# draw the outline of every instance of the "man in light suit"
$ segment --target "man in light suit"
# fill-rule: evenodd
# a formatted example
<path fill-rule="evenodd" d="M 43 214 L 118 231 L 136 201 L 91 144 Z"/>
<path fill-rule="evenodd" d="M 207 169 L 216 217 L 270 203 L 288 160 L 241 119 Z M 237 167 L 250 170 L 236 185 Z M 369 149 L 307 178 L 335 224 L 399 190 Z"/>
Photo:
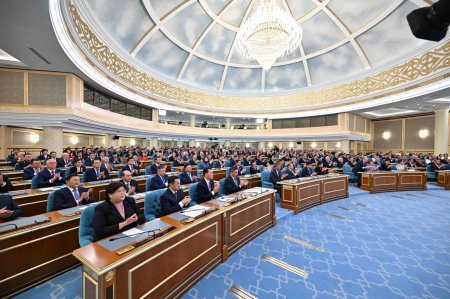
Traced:
<path fill-rule="evenodd" d="M 224 191 L 225 195 L 226 195 L 237 192 L 241 190 L 246 186 L 248 185 L 248 181 L 246 180 L 240 180 L 239 176 L 238 175 L 238 168 L 237 166 L 233 166 L 230 170 L 230 175 L 225 179 L 224 186 Z"/>
<path fill-rule="evenodd" d="M 85 182 L 89 182 L 106 180 L 110 179 L 109 173 L 107 169 L 101 167 L 101 160 L 97 157 L 93 162 L 93 168 L 87 169 L 85 173 Z"/>
<path fill-rule="evenodd" d="M 214 183 L 213 176 L 213 172 L 211 168 L 204 168 L 203 171 L 203 179 L 201 179 L 197 185 L 196 189 L 197 197 L 197 202 L 200 203 L 211 200 L 212 199 L 216 197 L 217 197 L 219 189 L 219 185 Z"/>
<path fill-rule="evenodd" d="M 184 166 L 184 170 L 180 175 L 180 181 L 182 185 L 189 184 L 193 183 L 197 181 L 197 177 L 196 175 L 192 173 L 192 166 L 188 164 L 185 164 Z"/>
<path fill-rule="evenodd" d="M 102 159 L 101 167 L 105 168 L 108 172 L 110 172 L 114 170 L 113 164 L 109 162 L 109 157 L 105 156 Z"/>
<path fill-rule="evenodd" d="M 163 189 L 167 187 L 168 185 L 168 176 L 169 175 L 165 174 L 165 167 L 164 165 L 160 165 L 157 170 L 157 174 L 153 177 L 151 178 L 150 185 L 150 191 L 154 190 Z"/>
<path fill-rule="evenodd" d="M 136 193 L 140 193 L 139 185 L 138 185 L 137 181 L 132 179 L 132 176 L 130 171 L 126 170 L 122 172 L 122 178 L 121 182 L 125 185 L 126 191 L 126 195 L 129 196 L 135 195 Z"/>
<path fill-rule="evenodd" d="M 57 163 L 55 159 L 49 159 L 45 161 L 46 167 L 45 169 L 38 173 L 37 178 L 37 184 L 38 188 L 50 187 L 54 186 L 58 186 L 63 184 L 65 179 L 64 174 L 62 170 L 56 168 Z"/>
<path fill-rule="evenodd" d="M 73 207 L 83 205 L 94 202 L 93 197 L 89 194 L 89 190 L 81 186 L 80 177 L 76 174 L 70 174 L 66 179 L 66 183 L 67 187 L 57 190 L 54 195 L 54 211 Z"/>
<path fill-rule="evenodd" d="M 175 176 L 168 177 L 168 184 L 169 186 L 166 191 L 162 194 L 160 198 L 161 208 L 161 216 L 167 215 L 183 209 L 189 207 L 191 199 L 187 196 L 185 196 L 183 191 L 180 188 L 180 181 L 179 177 Z"/>

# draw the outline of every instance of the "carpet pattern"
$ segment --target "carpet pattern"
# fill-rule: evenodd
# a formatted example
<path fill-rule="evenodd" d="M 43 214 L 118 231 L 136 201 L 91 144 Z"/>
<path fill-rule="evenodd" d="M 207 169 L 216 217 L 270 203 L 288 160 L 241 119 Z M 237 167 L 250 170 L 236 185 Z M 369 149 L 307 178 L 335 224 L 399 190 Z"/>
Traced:
<path fill-rule="evenodd" d="M 450 193 L 429 183 L 429 190 L 372 194 L 350 186 L 350 197 L 312 208 L 297 215 L 277 206 L 277 226 L 266 231 L 231 256 L 190 289 L 182 298 L 237 298 L 228 291 L 234 284 L 259 298 L 450 298 Z M 15 298 L 81 298 L 81 268 L 78 267 L 21 294 Z M 264 254 L 305 271 L 310 275 L 306 278 L 261 258 Z M 324 249 L 323 252 L 300 244 L 295 241 L 303 241 Z"/>

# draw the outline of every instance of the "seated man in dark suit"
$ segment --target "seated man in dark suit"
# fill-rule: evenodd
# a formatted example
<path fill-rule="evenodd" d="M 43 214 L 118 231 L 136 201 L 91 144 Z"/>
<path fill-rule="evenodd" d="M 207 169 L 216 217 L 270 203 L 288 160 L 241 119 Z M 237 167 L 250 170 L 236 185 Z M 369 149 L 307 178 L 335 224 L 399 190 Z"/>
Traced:
<path fill-rule="evenodd" d="M 110 163 L 113 164 L 122 164 L 122 160 L 119 158 L 117 153 L 113 153 L 113 155 L 110 159 Z"/>
<path fill-rule="evenodd" d="M 142 224 L 146 221 L 142 211 L 135 202 L 134 198 L 126 196 L 126 191 L 124 185 L 120 182 L 111 182 L 106 188 L 106 200 L 95 207 L 93 226 L 96 240 L 102 239 L 110 236 L 130 229 L 137 226 L 138 224 Z"/>
<path fill-rule="evenodd" d="M 31 163 L 28 167 L 24 168 L 23 174 L 22 178 L 24 179 L 22 180 L 30 180 L 35 176 L 41 171 L 41 161 L 36 159 L 32 159 Z"/>
<path fill-rule="evenodd" d="M 165 167 L 164 165 L 160 165 L 157 170 L 157 174 L 153 177 L 150 180 L 150 191 L 154 190 L 163 189 L 167 187 L 168 185 L 168 176 L 169 175 L 165 174 Z"/>
<path fill-rule="evenodd" d="M 287 174 L 286 178 L 284 179 L 288 180 L 298 178 L 300 175 L 300 168 L 299 168 L 296 170 L 294 170 L 294 164 L 290 162 L 289 162 L 285 171 L 285 174 Z"/>
<path fill-rule="evenodd" d="M 139 176 L 139 166 L 136 165 L 134 159 L 130 158 L 127 162 L 127 166 L 126 164 L 122 169 L 122 171 L 123 171 L 127 170 L 131 172 L 132 176 Z"/>
<path fill-rule="evenodd" d="M 369 161 L 367 157 L 362 157 L 362 159 L 356 163 L 354 167 L 353 166 L 352 171 L 357 178 L 357 187 L 360 187 L 361 183 L 361 174 L 358 172 L 362 172 L 366 170 L 365 168 L 367 165 L 368 161 Z"/>
<path fill-rule="evenodd" d="M 109 162 L 109 157 L 105 156 L 100 159 L 102 160 L 101 167 L 105 168 L 108 172 L 110 172 L 114 170 L 114 168 L 113 164 Z"/>
<path fill-rule="evenodd" d="M 10 165 L 13 166 L 18 162 L 19 158 L 18 153 L 21 151 L 17 148 L 14 148 L 10 155 L 7 156 L 6 161 L 6 162 L 10 162 Z"/>
<path fill-rule="evenodd" d="M 248 181 L 247 180 L 243 180 L 241 181 L 238 175 L 238 168 L 237 166 L 233 166 L 230 170 L 230 175 L 225 179 L 224 186 L 224 191 L 225 195 L 226 195 L 237 192 L 241 190 L 246 186 L 248 185 Z"/>
<path fill-rule="evenodd" d="M 219 187 L 219 185 L 214 183 L 213 176 L 213 172 L 211 168 L 204 168 L 203 171 L 203 179 L 201 179 L 197 185 L 196 189 L 197 197 L 197 203 L 201 203 L 207 201 L 208 201 L 214 198 L 218 195 Z"/>
<path fill-rule="evenodd" d="M 47 149 L 43 149 L 40 151 L 40 155 L 35 158 L 40 161 L 45 161 L 50 157 L 48 153 L 48 150 Z"/>
<path fill-rule="evenodd" d="M 22 213 L 20 207 L 14 202 L 13 198 L 9 195 L 0 195 L 0 223 L 13 220 L 21 216 Z"/>
<path fill-rule="evenodd" d="M 162 159 L 161 157 L 157 157 L 155 161 L 150 167 L 151 174 L 157 174 L 158 167 L 161 165 Z"/>
<path fill-rule="evenodd" d="M 280 163 L 277 163 L 273 168 L 273 169 L 270 174 L 269 179 L 269 180 L 273 185 L 275 189 L 276 189 L 278 194 L 281 194 L 281 185 L 280 185 L 276 183 L 283 180 L 289 175 L 285 173 L 281 175 L 280 169 L 281 169 Z"/>
<path fill-rule="evenodd" d="M 8 177 L 5 175 L 0 174 L 0 193 L 6 193 L 13 190 L 13 186 Z"/>
<path fill-rule="evenodd" d="M 311 162 L 307 162 L 306 161 L 305 166 L 302 170 L 301 175 L 301 177 L 308 177 L 315 176 L 316 174 L 316 172 L 313 172 L 312 169 L 312 164 Z"/>
<path fill-rule="evenodd" d="M 99 181 L 106 180 L 110 179 L 109 173 L 106 169 L 101 167 L 101 160 L 98 158 L 96 158 L 93 163 L 93 168 L 88 169 L 86 170 L 85 179 L 86 182 Z"/>
<path fill-rule="evenodd" d="M 73 207 L 83 205 L 94 202 L 93 197 L 89 195 L 89 190 L 83 187 L 80 187 L 81 183 L 80 178 L 77 174 L 70 174 L 66 179 L 66 183 L 67 187 L 57 190 L 54 195 L 54 211 Z"/>
<path fill-rule="evenodd" d="M 236 165 L 235 165 L 238 169 L 238 175 L 245 175 L 246 173 L 246 167 L 245 169 L 242 165 L 242 163 L 239 159 L 236 163 Z"/>
<path fill-rule="evenodd" d="M 53 159 L 49 159 L 45 161 L 46 167 L 46 168 L 40 172 L 37 176 L 37 182 L 38 188 L 50 187 L 54 186 L 58 186 L 63 184 L 65 179 L 63 171 L 59 169 L 56 169 L 57 162 Z"/>
<path fill-rule="evenodd" d="M 64 152 L 61 158 L 57 159 L 57 168 L 61 168 L 70 167 L 73 165 L 68 153 Z"/>
<path fill-rule="evenodd" d="M 122 172 L 121 182 L 123 183 L 126 189 L 126 192 L 127 196 L 131 196 L 137 194 L 135 193 L 140 193 L 139 185 L 138 185 L 137 181 L 132 179 L 132 176 L 130 171 L 126 170 Z"/>
<path fill-rule="evenodd" d="M 70 174 L 74 173 L 77 174 L 82 174 L 86 171 L 86 167 L 82 165 L 83 161 L 83 160 L 76 158 L 73 161 L 74 166 L 70 168 Z"/>
<path fill-rule="evenodd" d="M 439 174 L 436 172 L 443 169 L 443 165 L 441 164 L 441 160 L 438 158 L 434 159 L 430 164 L 430 170 L 436 173 L 436 176 Z"/>
<path fill-rule="evenodd" d="M 23 170 L 31 164 L 32 159 L 32 155 L 29 153 L 27 153 L 22 160 L 17 163 L 16 164 L 14 168 L 16 170 Z"/>
<path fill-rule="evenodd" d="M 88 159 L 87 157 L 84 161 L 84 166 L 92 166 L 95 158 L 95 153 L 90 153 Z"/>
<path fill-rule="evenodd" d="M 189 207 L 191 199 L 187 196 L 185 196 L 183 191 L 180 188 L 180 181 L 179 177 L 175 176 L 168 177 L 168 184 L 169 186 L 166 191 L 162 194 L 160 198 L 161 208 L 161 216 L 167 215 L 183 209 Z"/>
<path fill-rule="evenodd" d="M 391 171 L 392 169 L 391 164 L 389 159 L 386 159 L 384 163 L 382 163 L 378 170 L 381 171 Z"/>
<path fill-rule="evenodd" d="M 192 173 L 192 166 L 188 164 L 185 164 L 184 166 L 184 170 L 180 175 L 180 181 L 182 185 L 189 184 L 193 183 L 197 181 L 197 177 L 196 175 Z"/>

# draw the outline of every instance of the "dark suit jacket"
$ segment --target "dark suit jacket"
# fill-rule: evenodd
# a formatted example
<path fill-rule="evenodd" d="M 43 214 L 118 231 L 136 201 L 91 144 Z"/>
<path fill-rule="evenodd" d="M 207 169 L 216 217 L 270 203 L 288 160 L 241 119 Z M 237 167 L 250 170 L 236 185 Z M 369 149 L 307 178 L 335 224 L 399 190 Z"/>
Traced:
<path fill-rule="evenodd" d="M 152 164 L 150 167 L 151 174 L 157 175 L 155 174 L 157 174 L 157 167 L 159 167 L 155 164 Z"/>
<path fill-rule="evenodd" d="M 13 190 L 13 186 L 8 177 L 6 177 L 8 176 L 3 174 L 3 181 L 5 184 L 4 186 L 0 186 L 0 193 L 6 193 Z M 1 205 L 0 208 L 2 208 Z"/>
<path fill-rule="evenodd" d="M 101 180 L 106 180 L 110 179 L 109 173 L 107 170 L 107 169 L 100 167 L 100 172 L 102 171 L 104 172 L 104 176 L 99 179 L 98 180 L 96 172 L 94 168 L 87 169 L 85 173 L 85 182 L 89 182 Z"/>
<path fill-rule="evenodd" d="M 434 172 L 437 172 L 435 171 L 442 170 L 433 162 L 431 162 L 430 165 L 430 170 Z"/>
<path fill-rule="evenodd" d="M 189 176 L 187 172 L 182 172 L 180 175 L 180 182 L 182 185 L 185 184 L 189 184 L 193 183 L 193 182 Z M 191 175 L 192 176 L 193 176 L 192 172 Z"/>
<path fill-rule="evenodd" d="M 94 161 L 89 158 L 86 158 L 84 161 L 84 166 L 92 166 L 93 162 Z"/>
<path fill-rule="evenodd" d="M 286 178 L 285 176 L 285 180 L 288 180 L 298 178 L 298 175 L 294 175 L 296 174 L 289 169 L 286 169 L 285 173 L 289 175 Z"/>
<path fill-rule="evenodd" d="M 27 166 L 31 164 L 31 161 L 23 161 L 16 163 L 14 167 L 15 170 L 24 170 Z"/>
<path fill-rule="evenodd" d="M 71 167 L 69 173 L 72 174 L 72 173 L 77 174 L 81 174 L 85 172 L 86 171 L 86 167 L 82 165 L 80 168 L 81 168 L 81 172 L 78 172 L 77 167 L 75 166 Z"/>
<path fill-rule="evenodd" d="M 309 177 L 311 176 L 313 171 L 312 172 L 312 168 L 311 170 L 306 167 L 304 167 L 301 172 L 301 177 Z"/>
<path fill-rule="evenodd" d="M 68 158 L 67 165 L 64 160 L 65 159 L 59 158 L 56 159 L 57 163 L 57 168 L 62 168 L 69 167 L 72 165 L 72 161 L 73 160 L 69 159 Z"/>
<path fill-rule="evenodd" d="M 362 172 L 366 170 L 362 167 L 365 167 L 364 163 L 361 159 L 360 161 L 358 161 L 352 169 L 352 172 L 357 176 L 358 176 L 358 172 Z"/>
<path fill-rule="evenodd" d="M 250 174 L 254 174 L 259 173 L 259 166 L 255 166 L 257 167 L 250 167 Z"/>
<path fill-rule="evenodd" d="M 166 173 L 163 178 L 164 178 L 164 182 L 159 175 L 156 175 L 150 179 L 150 191 L 155 190 L 167 188 L 166 184 L 168 181 L 168 176 Z"/>
<path fill-rule="evenodd" d="M 137 181 L 132 179 L 130 182 L 130 186 L 133 187 L 135 187 L 135 191 L 136 193 L 140 193 L 139 185 L 138 185 Z M 127 194 L 129 190 L 129 189 L 126 184 L 123 180 L 119 181 L 121 182 L 125 185 L 126 189 Z"/>
<path fill-rule="evenodd" d="M 161 208 L 161 217 L 181 210 L 182 209 L 179 203 L 179 202 L 185 198 L 184 192 L 180 188 L 175 194 L 169 189 L 171 188 L 167 188 L 167 190 L 162 194 L 160 198 Z"/>
<path fill-rule="evenodd" d="M 110 157 L 110 163 L 115 164 L 122 164 L 122 160 L 119 158 L 116 159 L 118 160 L 114 160 L 114 158 L 112 157 Z"/>
<path fill-rule="evenodd" d="M 196 188 L 197 198 L 197 203 L 201 203 L 212 199 L 217 195 L 212 195 L 211 191 L 213 190 L 214 186 L 214 181 L 212 180 L 211 179 L 209 183 L 210 187 L 209 189 L 205 179 L 201 179 L 198 183 Z"/>
<path fill-rule="evenodd" d="M 133 164 L 132 169 L 130 169 L 130 165 L 126 164 L 128 165 L 125 165 L 122 169 L 122 171 L 128 170 L 129 171 L 132 173 L 132 176 L 139 176 L 139 171 L 137 172 L 137 174 L 133 171 L 137 169 L 138 170 L 139 170 L 139 168 L 138 166 L 134 165 Z"/>
<path fill-rule="evenodd" d="M 55 169 L 55 173 L 60 173 L 60 180 L 52 182 L 52 183 L 49 182 L 52 177 L 50 171 L 46 168 L 40 172 L 37 177 L 37 184 L 39 188 L 49 187 L 54 186 L 56 186 L 64 184 L 65 180 L 64 172 L 63 171 L 59 169 Z"/>
<path fill-rule="evenodd" d="M 54 209 L 55 211 L 68 208 L 74 207 L 78 205 L 75 199 L 71 190 L 67 187 L 55 191 L 54 198 Z M 79 186 L 78 191 L 81 197 L 81 194 L 88 191 L 88 189 Z M 83 204 L 86 204 L 94 202 L 93 196 L 89 196 L 89 200 L 83 200 Z"/>
<path fill-rule="evenodd" d="M 240 184 L 240 180 L 239 177 L 236 177 L 237 185 L 235 183 L 232 176 L 230 175 L 225 179 L 224 184 L 224 191 L 225 195 L 226 195 L 237 192 L 242 189 L 239 185 Z"/>
<path fill-rule="evenodd" d="M 30 167 L 26 168 L 25 168 L 23 172 L 23 177 L 22 175 L 23 180 L 30 180 L 35 176 L 35 172 L 34 168 Z M 44 168 L 39 169 L 41 170 Z"/>
<path fill-rule="evenodd" d="M 115 206 L 108 200 L 106 200 L 95 207 L 95 211 L 93 223 L 93 226 L 96 237 L 96 240 L 102 239 L 118 233 L 122 231 L 125 231 L 145 222 L 145 218 L 143 213 L 137 205 L 132 197 L 126 197 L 124 201 L 123 200 L 125 214 L 125 218 L 122 217 Z M 119 230 L 119 223 L 123 222 L 134 214 L 138 215 L 138 221 L 133 223 L 126 226 L 121 230 Z"/>
<path fill-rule="evenodd" d="M 10 195 L 0 195 L 0 208 L 2 208 L 6 207 L 7 211 L 8 210 L 14 211 L 13 212 L 9 218 L 2 218 L 3 220 L 8 221 L 13 220 L 18 217 L 21 216 L 22 213 L 20 208 L 14 201 Z M 0 225 L 1 227 L 1 223 Z"/>
<path fill-rule="evenodd" d="M 281 171 L 278 172 L 278 176 L 275 170 L 272 170 L 269 177 L 269 181 L 273 184 L 275 188 L 280 188 L 279 184 L 278 186 L 277 183 L 277 182 L 281 181 Z"/>

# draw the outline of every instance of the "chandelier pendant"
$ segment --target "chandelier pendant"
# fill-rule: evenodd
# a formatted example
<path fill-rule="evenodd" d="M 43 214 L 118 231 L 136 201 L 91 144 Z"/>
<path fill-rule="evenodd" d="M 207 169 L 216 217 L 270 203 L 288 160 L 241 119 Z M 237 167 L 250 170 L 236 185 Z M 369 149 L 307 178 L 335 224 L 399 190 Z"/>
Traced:
<path fill-rule="evenodd" d="M 248 59 L 258 62 L 266 72 L 271 68 L 278 58 L 283 57 L 290 54 L 298 48 L 300 44 L 302 36 L 302 30 L 293 17 L 287 12 L 278 7 L 275 0 L 260 0 L 259 5 L 253 15 L 249 16 L 239 30 L 236 37 L 236 49 L 240 54 Z"/>

